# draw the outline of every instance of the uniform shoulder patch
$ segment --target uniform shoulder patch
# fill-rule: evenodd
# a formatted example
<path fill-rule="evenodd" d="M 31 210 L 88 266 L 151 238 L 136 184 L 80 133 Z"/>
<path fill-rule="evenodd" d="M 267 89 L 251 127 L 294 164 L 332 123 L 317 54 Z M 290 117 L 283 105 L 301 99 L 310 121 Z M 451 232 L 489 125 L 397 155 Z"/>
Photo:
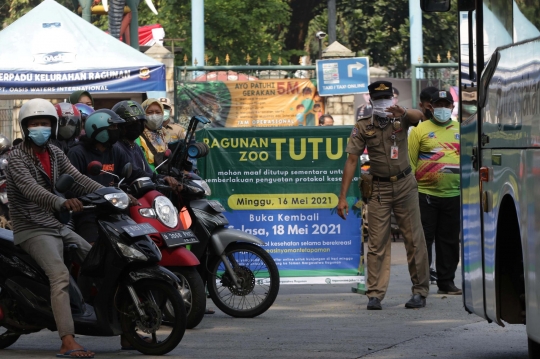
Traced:
<path fill-rule="evenodd" d="M 352 129 L 351 136 L 351 137 L 355 137 L 358 133 L 358 129 L 356 126 Z"/>

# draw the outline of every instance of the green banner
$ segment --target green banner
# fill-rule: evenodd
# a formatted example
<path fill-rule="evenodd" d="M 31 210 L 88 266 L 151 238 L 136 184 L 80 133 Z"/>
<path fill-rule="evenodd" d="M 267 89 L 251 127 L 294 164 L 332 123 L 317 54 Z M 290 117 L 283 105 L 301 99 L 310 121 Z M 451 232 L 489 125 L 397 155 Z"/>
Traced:
<path fill-rule="evenodd" d="M 231 128 L 203 129 L 197 133 L 197 140 L 207 143 L 210 148 L 210 155 L 198 161 L 198 168 L 212 190 L 212 198 L 220 201 L 228 211 L 226 215 L 233 227 L 255 235 L 266 242 L 265 249 L 272 255 L 280 269 L 283 283 L 318 283 L 359 282 L 361 210 L 355 206 L 359 199 L 358 178 L 354 178 L 349 190 L 347 199 L 351 210 L 346 221 L 340 218 L 336 212 L 344 165 L 347 157 L 345 150 L 352 126 L 335 127 L 244 129 Z"/>

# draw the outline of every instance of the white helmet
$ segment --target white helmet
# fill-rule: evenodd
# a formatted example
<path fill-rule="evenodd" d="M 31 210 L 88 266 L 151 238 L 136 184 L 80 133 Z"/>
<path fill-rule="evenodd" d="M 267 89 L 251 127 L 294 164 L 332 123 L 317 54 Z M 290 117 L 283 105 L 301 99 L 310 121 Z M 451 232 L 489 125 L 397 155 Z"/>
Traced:
<path fill-rule="evenodd" d="M 20 110 L 19 115 L 19 123 L 21 131 L 24 135 L 25 139 L 28 138 L 29 132 L 27 128 L 27 123 L 29 119 L 36 118 L 49 118 L 51 121 L 51 139 L 56 139 L 57 135 L 58 125 L 57 127 L 58 118 L 56 109 L 52 103 L 44 99 L 36 98 L 37 99 L 32 99 L 23 104 Z"/>
<path fill-rule="evenodd" d="M 11 148 L 11 142 L 5 135 L 1 134 L 0 135 L 0 154 L 2 154 Z"/>

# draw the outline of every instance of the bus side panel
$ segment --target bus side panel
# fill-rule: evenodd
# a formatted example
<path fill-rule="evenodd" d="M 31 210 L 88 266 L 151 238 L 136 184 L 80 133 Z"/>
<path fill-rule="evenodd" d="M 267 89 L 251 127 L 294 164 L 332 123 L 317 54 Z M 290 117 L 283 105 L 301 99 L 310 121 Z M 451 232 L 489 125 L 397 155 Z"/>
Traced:
<path fill-rule="evenodd" d="M 517 205 L 516 210 L 519 222 L 525 215 L 521 207 L 522 201 L 521 191 L 527 186 L 521 175 L 527 167 L 526 162 L 526 151 L 519 149 L 484 149 L 482 164 L 490 169 L 490 180 L 482 183 L 482 190 L 489 199 L 486 210 L 483 214 L 484 232 L 484 255 L 485 299 L 486 314 L 487 318 L 503 326 L 500 315 L 501 311 L 501 293 L 496 292 L 500 289 L 500 281 L 497 277 L 496 270 L 497 263 L 496 259 L 498 235 L 497 228 L 499 221 L 514 220 L 510 218 L 500 218 L 501 201 L 507 195 L 512 197 Z M 505 241 L 519 240 L 519 236 L 514 238 L 498 238 Z M 520 260 L 516 258 L 512 260 Z"/>
<path fill-rule="evenodd" d="M 481 221 L 479 178 L 479 173 L 473 166 L 473 148 L 478 148 L 477 118 L 476 113 L 461 123 L 461 183 L 462 193 L 461 197 L 462 205 L 461 209 L 462 225 L 462 259 L 463 289 L 464 303 L 468 311 L 485 318 L 484 305 L 484 294 Z M 465 112 L 462 106 L 462 114 Z M 479 152 L 476 156 L 480 156 Z"/>
<path fill-rule="evenodd" d="M 526 226 L 527 230 L 527 236 L 522 238 L 522 242 L 524 257 L 524 267 L 526 298 L 527 328 L 527 332 L 529 337 L 540 344 L 540 185 L 539 181 L 540 177 L 540 149 L 528 150 L 528 155 L 532 158 L 531 163 L 532 169 L 527 172 L 527 205 L 528 213 Z M 536 117 L 537 130 L 540 130 L 540 117 Z"/>

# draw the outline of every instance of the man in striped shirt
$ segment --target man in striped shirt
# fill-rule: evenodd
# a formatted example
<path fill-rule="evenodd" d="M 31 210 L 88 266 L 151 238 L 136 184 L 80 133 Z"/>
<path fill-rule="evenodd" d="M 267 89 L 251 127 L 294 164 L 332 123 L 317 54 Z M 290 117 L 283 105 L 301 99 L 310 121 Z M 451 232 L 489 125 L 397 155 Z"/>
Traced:
<path fill-rule="evenodd" d="M 60 338 L 62 342 L 60 353 L 76 357 L 93 357 L 94 353 L 85 349 L 74 340 L 74 325 L 71 313 L 69 294 L 69 272 L 63 261 L 63 247 L 69 244 L 76 244 L 78 248 L 76 255 L 79 262 L 83 261 L 92 246 L 57 220 L 54 214 L 64 208 L 75 212 L 83 210 L 83 204 L 77 199 L 65 199 L 55 194 L 54 187 L 59 176 L 65 173 L 71 175 L 80 186 L 74 186 L 71 190 L 78 196 L 92 192 L 103 186 L 81 174 L 74 168 L 62 150 L 50 144 L 50 140 L 56 138 L 58 121 L 56 110 L 49 101 L 42 99 L 32 99 L 23 105 L 19 114 L 19 121 L 24 140 L 12 150 L 8 159 L 9 164 L 6 172 L 8 196 L 10 201 L 10 214 L 13 222 L 14 234 L 14 242 L 30 255 L 44 271 L 50 282 L 52 308 Z"/>

